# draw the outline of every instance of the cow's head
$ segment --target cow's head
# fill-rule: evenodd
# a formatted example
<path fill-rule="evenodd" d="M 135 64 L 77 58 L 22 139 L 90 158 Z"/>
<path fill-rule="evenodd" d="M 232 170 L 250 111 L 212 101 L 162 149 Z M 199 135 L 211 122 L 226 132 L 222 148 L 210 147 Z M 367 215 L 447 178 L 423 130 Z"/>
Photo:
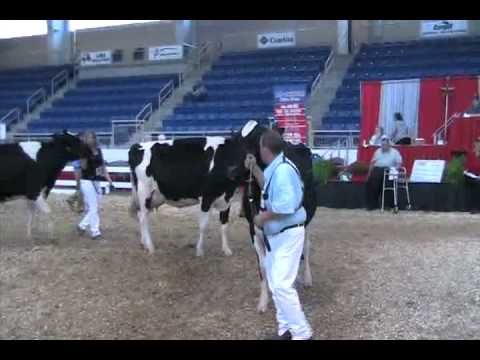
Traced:
<path fill-rule="evenodd" d="M 260 167 L 263 169 L 266 165 L 261 162 L 260 153 L 260 140 L 263 133 L 268 129 L 255 122 L 257 121 L 252 120 L 245 124 L 240 133 L 236 135 L 241 143 L 244 150 L 244 157 L 241 164 L 243 164 L 246 154 L 251 154 L 255 156 Z"/>
<path fill-rule="evenodd" d="M 55 134 L 52 136 L 53 140 L 53 144 L 59 149 L 61 149 L 63 155 L 67 161 L 72 161 L 77 160 L 80 158 L 87 158 L 91 153 L 91 151 L 87 145 L 78 137 L 64 130 L 62 134 Z"/>

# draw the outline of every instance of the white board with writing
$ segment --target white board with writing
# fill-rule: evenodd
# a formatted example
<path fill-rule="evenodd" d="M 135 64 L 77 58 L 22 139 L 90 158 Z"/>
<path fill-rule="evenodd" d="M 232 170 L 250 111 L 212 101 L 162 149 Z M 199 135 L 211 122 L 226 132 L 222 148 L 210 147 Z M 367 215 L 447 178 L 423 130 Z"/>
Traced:
<path fill-rule="evenodd" d="M 410 182 L 435 183 L 441 183 L 446 163 L 446 160 L 415 160 L 410 178 Z"/>

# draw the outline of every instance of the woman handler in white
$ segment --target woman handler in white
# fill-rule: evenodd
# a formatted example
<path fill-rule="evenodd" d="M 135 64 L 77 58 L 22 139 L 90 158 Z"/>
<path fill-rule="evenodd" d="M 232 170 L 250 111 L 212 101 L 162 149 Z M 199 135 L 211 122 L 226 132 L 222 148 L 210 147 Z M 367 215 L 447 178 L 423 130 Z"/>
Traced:
<path fill-rule="evenodd" d="M 263 162 L 268 165 L 263 174 L 253 156 L 247 158 L 245 165 L 248 169 L 252 168 L 254 177 L 262 189 L 263 209 L 254 219 L 254 224 L 263 229 L 271 250 L 267 251 L 265 260 L 267 280 L 277 310 L 276 315 L 278 326 L 278 337 L 271 339 L 288 340 L 308 340 L 312 338 L 312 330 L 304 315 L 294 283 L 297 276 L 304 244 L 305 234 L 304 224 L 306 220 L 306 212 L 303 206 L 303 184 L 298 169 L 283 153 L 284 142 L 279 134 L 272 130 L 268 130 L 262 137 L 260 141 L 260 155 Z"/>
<path fill-rule="evenodd" d="M 80 159 L 81 169 L 81 173 L 80 188 L 86 209 L 85 214 L 78 227 L 79 232 L 83 234 L 89 226 L 92 239 L 96 240 L 101 237 L 99 212 L 99 204 L 101 197 L 101 189 L 100 182 L 104 177 L 112 187 L 112 181 L 107 171 L 101 150 L 97 145 L 96 133 L 92 132 L 86 132 L 84 136 L 85 142 L 90 148 L 93 154 L 89 159 Z"/>

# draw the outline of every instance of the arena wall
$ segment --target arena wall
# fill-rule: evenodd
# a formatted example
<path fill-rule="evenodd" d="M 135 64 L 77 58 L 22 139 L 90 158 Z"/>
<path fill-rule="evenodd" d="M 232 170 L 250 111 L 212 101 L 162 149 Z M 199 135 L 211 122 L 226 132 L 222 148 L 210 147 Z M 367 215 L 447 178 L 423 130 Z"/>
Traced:
<path fill-rule="evenodd" d="M 207 41 L 222 41 L 224 50 L 227 51 L 242 51 L 253 50 L 257 48 L 257 34 L 272 32 L 278 32 L 295 31 L 297 46 L 331 45 L 335 43 L 337 33 L 336 20 L 199 20 L 197 27 L 197 38 L 199 43 Z"/>
<path fill-rule="evenodd" d="M 41 65 L 47 65 L 49 61 L 47 35 L 35 35 L 35 36 L 7 39 L 0 39 L 0 69 L 6 69 L 20 67 L 25 67 Z"/>

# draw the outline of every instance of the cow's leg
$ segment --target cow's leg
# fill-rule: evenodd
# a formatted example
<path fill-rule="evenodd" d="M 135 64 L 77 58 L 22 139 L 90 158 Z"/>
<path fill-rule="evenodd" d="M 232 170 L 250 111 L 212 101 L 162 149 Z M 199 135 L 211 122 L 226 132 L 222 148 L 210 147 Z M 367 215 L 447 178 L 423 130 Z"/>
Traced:
<path fill-rule="evenodd" d="M 35 205 L 35 201 L 31 200 L 27 200 L 27 239 L 30 240 L 32 239 L 32 231 L 33 221 L 35 213 L 36 206 Z"/>
<path fill-rule="evenodd" d="M 139 203 L 137 191 L 131 175 L 131 199 L 129 209 L 129 213 L 131 217 L 135 218 L 135 216 L 138 216 L 139 208 Z"/>
<path fill-rule="evenodd" d="M 304 284 L 307 288 L 312 286 L 312 277 L 310 265 L 310 248 L 311 244 L 310 239 L 309 232 L 307 228 L 305 228 L 305 237 L 303 254 L 304 256 Z"/>
<path fill-rule="evenodd" d="M 265 266 L 265 261 L 266 251 L 264 243 L 263 234 L 257 230 L 254 239 L 254 244 L 257 255 L 258 264 L 261 278 L 260 283 L 260 295 L 257 307 L 257 312 L 263 313 L 267 310 L 268 302 L 268 287 Z"/>
<path fill-rule="evenodd" d="M 202 208 L 199 215 L 199 236 L 198 241 L 196 247 L 196 256 L 203 256 L 204 254 L 203 244 L 204 242 L 204 235 L 209 219 L 209 210 L 205 211 Z"/>
<path fill-rule="evenodd" d="M 228 244 L 228 239 L 227 235 L 228 231 L 228 227 L 229 215 L 230 207 L 228 207 L 225 211 L 221 211 L 219 215 L 221 224 L 222 249 L 222 250 L 226 256 L 230 256 L 233 254 Z"/>
<path fill-rule="evenodd" d="M 139 182 L 137 194 L 138 198 L 139 206 L 138 217 L 140 225 L 141 236 L 141 240 L 142 244 L 147 251 L 152 255 L 154 251 L 154 246 L 150 234 L 148 220 L 149 210 L 146 206 L 147 200 L 149 196 L 147 187 L 141 182 Z"/>

